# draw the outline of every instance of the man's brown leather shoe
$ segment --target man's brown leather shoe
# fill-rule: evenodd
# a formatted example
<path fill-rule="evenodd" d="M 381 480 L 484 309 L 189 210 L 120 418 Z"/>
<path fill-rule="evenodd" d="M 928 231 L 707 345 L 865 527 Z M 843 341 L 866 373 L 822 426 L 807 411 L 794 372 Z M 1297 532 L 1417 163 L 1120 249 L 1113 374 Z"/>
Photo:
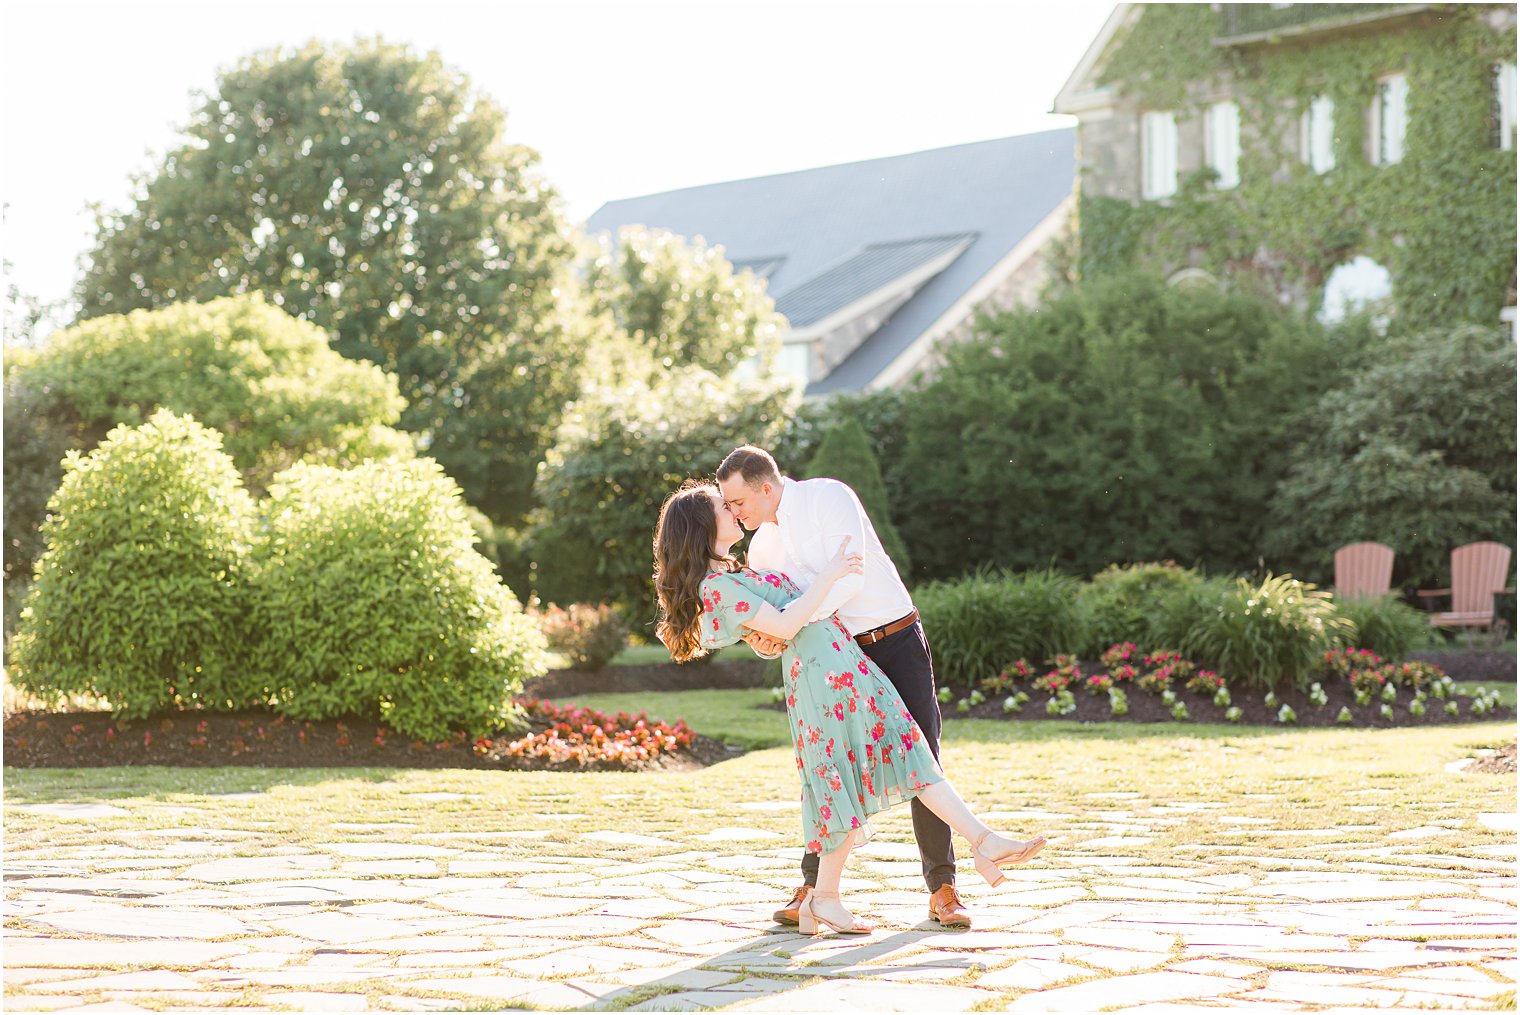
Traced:
<path fill-rule="evenodd" d="M 972 918 L 959 897 L 954 885 L 946 884 L 932 893 L 929 905 L 929 917 L 945 927 L 971 928 Z"/>
<path fill-rule="evenodd" d="M 787 905 L 773 914 L 773 919 L 780 924 L 797 925 L 799 921 L 799 910 L 802 903 L 813 891 L 812 886 L 804 885 L 796 889 Z"/>

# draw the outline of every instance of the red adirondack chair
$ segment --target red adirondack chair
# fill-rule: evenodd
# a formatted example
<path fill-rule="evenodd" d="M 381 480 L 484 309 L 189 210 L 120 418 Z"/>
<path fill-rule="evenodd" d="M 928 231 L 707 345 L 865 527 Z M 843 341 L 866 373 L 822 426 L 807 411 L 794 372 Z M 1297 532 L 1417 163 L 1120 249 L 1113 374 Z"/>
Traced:
<path fill-rule="evenodd" d="M 1335 594 L 1347 598 L 1363 598 L 1380 596 L 1390 592 L 1392 572 L 1395 554 L 1392 548 L 1378 542 L 1358 542 L 1341 547 L 1334 555 L 1335 573 Z"/>
<path fill-rule="evenodd" d="M 1448 588 L 1417 591 L 1421 598 L 1451 597 L 1451 610 L 1431 613 L 1431 625 L 1438 627 L 1494 630 L 1497 619 L 1495 597 L 1500 594 L 1513 594 L 1514 588 L 1506 588 L 1512 552 L 1510 547 L 1494 542 L 1478 542 L 1456 548 L 1451 555 L 1451 570 L 1452 586 Z"/>

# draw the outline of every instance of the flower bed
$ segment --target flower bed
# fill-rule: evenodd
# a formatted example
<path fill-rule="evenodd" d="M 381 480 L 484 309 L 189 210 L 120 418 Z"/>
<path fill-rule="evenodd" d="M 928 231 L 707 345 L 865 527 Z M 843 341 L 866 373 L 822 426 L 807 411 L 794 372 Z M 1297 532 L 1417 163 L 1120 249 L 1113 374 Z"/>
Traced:
<path fill-rule="evenodd" d="M 297 721 L 264 712 L 217 713 L 183 712 L 124 722 L 105 712 L 19 711 L 6 716 L 4 727 L 4 763 L 13 767 L 98 767 L 124 765 L 315 767 L 478 768 L 522 770 L 645 770 L 694 768 L 735 756 L 734 752 L 718 741 L 698 735 L 681 721 L 672 725 L 620 712 L 615 716 L 534 699 L 518 701 L 529 728 L 471 740 L 462 733 L 438 742 L 409 739 L 371 721 Z"/>
<path fill-rule="evenodd" d="M 1458 695 L 1456 683 L 1439 668 L 1420 660 L 1389 664 L 1368 650 L 1348 649 L 1323 653 L 1318 679 L 1301 688 L 1263 692 L 1233 684 L 1228 675 L 1202 669 L 1178 653 L 1159 650 L 1147 653 L 1129 642 L 1112 645 L 1095 664 L 1060 655 L 1043 668 L 1021 658 L 958 699 L 949 687 L 940 689 L 940 701 L 950 715 L 978 718 L 1063 718 L 1081 721 L 1200 722 L 1312 726 L 1401 726 L 1511 718 L 1516 712 L 1498 704 L 1498 692 L 1490 689 L 1472 696 Z"/>

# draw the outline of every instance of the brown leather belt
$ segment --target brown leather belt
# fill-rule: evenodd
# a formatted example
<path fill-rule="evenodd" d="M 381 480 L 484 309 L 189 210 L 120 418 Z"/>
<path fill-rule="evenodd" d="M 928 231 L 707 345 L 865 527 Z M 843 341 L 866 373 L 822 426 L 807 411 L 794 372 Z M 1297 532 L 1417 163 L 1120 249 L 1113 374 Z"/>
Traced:
<path fill-rule="evenodd" d="M 906 616 L 898 620 L 867 631 L 855 636 L 855 640 L 862 645 L 870 645 L 898 632 L 909 628 L 919 620 L 919 615 L 916 608 Z"/>

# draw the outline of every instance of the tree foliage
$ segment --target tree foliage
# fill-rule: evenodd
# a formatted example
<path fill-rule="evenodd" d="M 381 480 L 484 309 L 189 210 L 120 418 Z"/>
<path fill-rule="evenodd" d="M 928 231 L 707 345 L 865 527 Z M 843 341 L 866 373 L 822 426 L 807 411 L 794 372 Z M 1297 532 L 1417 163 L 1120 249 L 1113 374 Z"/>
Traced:
<path fill-rule="evenodd" d="M 182 705 L 226 709 L 249 706 L 258 696 L 243 664 L 248 635 L 243 557 L 251 536 L 254 507 L 215 431 L 165 410 L 157 410 L 140 427 L 119 426 L 89 455 L 70 454 L 42 531 L 47 547 L 12 646 L 13 677 L 20 688 L 42 694 L 103 695 L 120 714 L 138 718 L 160 709 Z"/>
<path fill-rule="evenodd" d="M 1111 563 L 1172 559 L 1224 572 L 1255 565 L 1265 506 L 1285 468 L 1299 413 L 1334 379 L 1336 360 L 1354 352 L 1310 324 L 1251 297 L 1169 287 L 1147 276 L 1120 276 L 1089 283 L 1036 308 L 1015 310 L 985 322 L 980 337 L 948 348 L 944 368 L 909 399 L 901 470 L 913 478 L 898 521 L 922 576 L 950 576 L 983 562 L 1018 570 L 1054 566 L 1091 574 Z"/>
<path fill-rule="evenodd" d="M 1345 386 L 1327 393 L 1315 407 L 1271 506 L 1267 547 L 1276 557 L 1300 561 L 1305 573 L 1327 581 L 1333 576 L 1333 551 L 1343 544 L 1365 540 L 1381 541 L 1395 549 L 1395 581 L 1405 585 L 1447 585 L 1450 549 L 1468 542 L 1491 539 L 1507 543 L 1513 538 L 1516 508 L 1516 357 L 1513 340 L 1498 328 L 1459 327 L 1394 338 L 1373 350 L 1363 368 L 1350 372 Z"/>
<path fill-rule="evenodd" d="M 858 421 L 851 419 L 839 423 L 827 433 L 808 465 L 806 478 L 827 477 L 843 482 L 855 491 L 887 553 L 905 579 L 911 574 L 911 564 L 907 549 L 892 521 L 893 513 L 882 478 L 881 470 L 865 430 Z"/>
<path fill-rule="evenodd" d="M 38 551 L 36 531 L 59 477 L 58 461 L 65 450 L 92 448 L 114 425 L 141 424 L 161 406 L 220 431 L 224 447 L 253 491 L 261 491 L 273 474 L 301 458 L 340 464 L 413 454 L 410 438 L 390 428 L 404 407 L 394 379 L 370 364 L 347 360 L 330 349 L 323 331 L 252 295 L 95 318 L 54 334 L 42 348 L 8 357 L 6 375 L 5 535 L 7 576 L 28 573 Z"/>
<path fill-rule="evenodd" d="M 539 482 L 543 509 L 529 540 L 536 565 L 535 593 L 546 602 L 613 602 L 621 605 L 634 633 L 651 634 L 655 606 L 651 581 L 653 530 L 661 503 L 687 477 L 711 477 L 726 451 L 747 441 L 764 445 L 780 430 L 794 403 L 792 388 L 726 381 L 696 366 L 667 372 L 646 358 L 641 349 L 623 349 L 618 366 L 605 374 L 623 380 L 590 390 L 567 418 Z"/>
<path fill-rule="evenodd" d="M 587 335 L 565 300 L 573 251 L 553 193 L 535 171 L 536 154 L 504 140 L 504 112 L 434 54 L 416 55 L 406 48 L 367 40 L 348 48 L 306 47 L 255 54 L 221 76 L 185 131 L 185 138 L 139 186 L 131 208 L 98 218 L 96 241 L 77 293 L 86 318 L 244 292 L 265 292 L 278 307 L 329 330 L 342 354 L 371 361 L 396 374 L 408 405 L 401 425 L 423 436 L 429 450 L 461 484 L 469 500 L 499 522 L 526 514 L 536 465 L 566 401 L 577 389 L 576 364 Z"/>
<path fill-rule="evenodd" d="M 632 227 L 622 229 L 615 241 L 599 240 L 596 256 L 586 265 L 585 277 L 592 310 L 640 344 L 666 366 L 695 365 L 725 377 L 753 355 L 769 365 L 779 345 L 779 337 L 786 324 L 761 282 L 748 270 L 736 274 L 720 248 L 707 246 L 700 238 L 689 240 L 664 231 Z"/>

